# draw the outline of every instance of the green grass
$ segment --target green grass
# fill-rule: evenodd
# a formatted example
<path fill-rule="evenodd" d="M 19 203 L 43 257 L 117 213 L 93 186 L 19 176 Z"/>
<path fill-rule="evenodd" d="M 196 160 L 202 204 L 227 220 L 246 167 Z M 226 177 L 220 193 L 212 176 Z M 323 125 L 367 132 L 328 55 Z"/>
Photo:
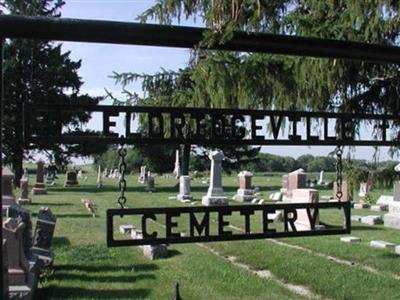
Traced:
<path fill-rule="evenodd" d="M 224 259 L 194 244 L 169 246 L 170 256 L 165 260 L 149 261 L 136 247 L 107 248 L 105 241 L 105 216 L 107 208 L 117 207 L 118 185 L 116 180 L 104 179 L 105 188 L 96 189 L 96 173 L 89 173 L 89 181 L 80 180 L 80 187 L 67 189 L 62 187 L 64 176 L 60 176 L 56 187 L 48 187 L 48 195 L 33 196 L 33 203 L 28 206 L 35 218 L 40 206 L 49 206 L 58 218 L 53 246 L 56 256 L 53 273 L 48 273 L 40 283 L 36 299 L 171 299 L 175 283 L 180 282 L 182 299 L 300 299 L 302 298 L 272 280 L 262 279 L 249 272 L 231 264 Z M 380 226 L 367 226 L 354 222 L 352 235 L 362 237 L 361 244 L 344 244 L 339 241 L 339 236 L 314 237 L 283 239 L 285 243 L 299 245 L 315 252 L 334 256 L 375 268 L 377 273 L 367 272 L 359 267 L 340 264 L 310 253 L 275 244 L 267 240 L 211 243 L 207 245 L 224 255 L 232 256 L 255 269 L 267 269 L 284 282 L 306 286 L 315 294 L 323 298 L 340 299 L 400 299 L 400 281 L 392 276 L 400 274 L 400 265 L 396 256 L 390 250 L 370 248 L 368 244 L 371 239 L 381 239 L 400 244 L 400 236 L 398 231 Z M 137 183 L 137 175 L 128 176 L 127 207 L 182 206 L 179 202 L 167 198 L 177 194 L 176 179 L 156 177 L 157 193 L 144 193 L 144 186 Z M 255 176 L 252 183 L 261 188 L 262 198 L 268 199 L 269 193 L 280 190 L 281 176 Z M 233 196 L 237 188 L 237 176 L 224 176 L 223 181 L 227 197 Z M 99 215 L 94 219 L 86 212 L 80 198 L 88 198 L 96 202 Z M 192 182 L 192 191 L 195 199 L 199 201 L 208 188 L 197 179 Z M 323 215 L 330 221 L 340 221 L 341 216 L 336 210 Z M 229 220 L 234 226 L 243 227 L 243 219 L 234 215 Z M 119 223 L 132 223 L 133 219 L 125 218 L 115 221 Z M 256 220 L 253 224 L 256 228 L 262 224 Z M 331 194 L 330 190 L 322 190 L 322 194 Z M 353 211 L 354 214 L 367 214 L 360 211 Z M 31 184 L 35 179 L 31 175 Z M 181 224 L 180 230 L 185 231 Z"/>

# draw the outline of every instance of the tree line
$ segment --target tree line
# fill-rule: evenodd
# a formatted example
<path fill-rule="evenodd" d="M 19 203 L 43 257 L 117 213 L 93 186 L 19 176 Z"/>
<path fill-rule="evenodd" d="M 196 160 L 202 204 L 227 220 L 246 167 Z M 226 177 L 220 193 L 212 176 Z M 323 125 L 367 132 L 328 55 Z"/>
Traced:
<path fill-rule="evenodd" d="M 232 164 L 229 158 L 224 160 L 222 166 L 226 173 L 237 172 L 241 170 L 246 170 L 257 173 L 268 172 L 290 172 L 300 168 L 304 169 L 307 172 L 319 172 L 323 170 L 326 172 L 336 172 L 336 158 L 333 156 L 315 156 L 308 154 L 299 156 L 297 159 L 289 156 L 282 156 L 260 152 L 250 160 L 244 160 L 237 164 L 236 162 Z M 127 150 L 127 155 L 125 159 L 128 173 L 135 173 L 139 172 L 141 166 L 146 165 L 147 169 L 153 172 L 160 173 L 170 173 L 174 169 L 175 155 L 175 148 L 169 146 L 166 152 L 163 146 L 154 146 L 148 147 L 146 152 L 142 147 L 129 147 Z M 394 177 L 394 165 L 397 163 L 393 161 L 388 161 L 377 163 L 372 163 L 365 160 L 343 160 L 344 168 L 352 177 L 356 177 L 361 181 L 366 181 L 369 172 L 383 169 L 389 175 L 385 177 Z M 94 164 L 95 170 L 99 166 L 109 169 L 117 168 L 119 163 L 119 157 L 116 148 L 107 150 L 104 154 L 95 157 Z M 191 153 L 189 165 L 189 171 L 207 172 L 210 168 L 210 161 L 205 153 L 196 150 Z"/>

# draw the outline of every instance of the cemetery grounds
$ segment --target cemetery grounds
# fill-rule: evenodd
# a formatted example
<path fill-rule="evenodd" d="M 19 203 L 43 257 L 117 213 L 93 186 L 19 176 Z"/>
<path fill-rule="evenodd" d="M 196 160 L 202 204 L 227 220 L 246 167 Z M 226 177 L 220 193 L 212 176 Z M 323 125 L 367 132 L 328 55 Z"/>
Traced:
<path fill-rule="evenodd" d="M 370 226 L 352 221 L 352 235 L 362 238 L 361 243 L 342 243 L 339 236 L 330 236 L 222 242 L 199 244 L 169 245 L 169 258 L 152 261 L 145 257 L 139 247 L 106 248 L 106 209 L 117 207 L 118 185 L 117 179 L 103 178 L 103 188 L 98 189 L 96 183 L 97 175 L 91 166 L 87 166 L 84 176 L 88 176 L 88 181 L 79 180 L 79 187 L 63 188 L 64 176 L 60 174 L 55 186 L 47 186 L 48 194 L 33 196 L 32 204 L 26 206 L 32 213 L 34 221 L 41 206 L 49 206 L 58 219 L 53 242 L 55 256 L 54 267 L 42 275 L 35 299 L 172 299 L 175 283 L 179 282 L 182 299 L 400 299 L 400 269 L 399 258 L 392 250 L 372 248 L 368 245 L 371 240 L 383 240 L 400 245 L 399 231 L 378 225 Z M 156 176 L 156 193 L 148 193 L 144 191 L 145 186 L 137 182 L 138 173 L 127 177 L 127 207 L 183 206 L 188 205 L 167 198 L 178 194 L 177 179 Z M 261 198 L 268 200 L 269 194 L 280 189 L 282 174 L 259 174 L 253 177 L 253 185 L 260 187 Z M 206 194 L 208 185 L 201 183 L 202 179 L 192 179 L 192 193 L 197 205 L 201 205 L 201 197 Z M 238 187 L 236 174 L 222 177 L 226 196 L 231 199 Z M 97 215 L 94 219 L 81 204 L 82 198 L 93 200 L 97 208 Z M 333 220 L 343 216 L 334 211 L 321 212 L 323 220 Z M 232 216 L 229 220 L 237 231 L 244 227 L 243 219 Z M 392 190 L 374 190 L 370 194 L 375 201 L 381 194 L 392 195 Z M 367 210 L 352 210 L 353 215 L 384 214 Z M 320 190 L 320 195 L 332 195 L 332 189 Z M 133 223 L 126 217 L 119 221 L 123 224 Z M 335 174 L 326 174 L 327 180 L 333 180 Z M 153 229 L 162 228 L 160 224 L 151 224 Z M 307 174 L 312 178 L 318 178 L 318 174 Z M 241 204 L 230 200 L 230 205 Z M 35 181 L 31 175 L 30 186 Z M 181 228 L 182 233 L 187 229 Z"/>

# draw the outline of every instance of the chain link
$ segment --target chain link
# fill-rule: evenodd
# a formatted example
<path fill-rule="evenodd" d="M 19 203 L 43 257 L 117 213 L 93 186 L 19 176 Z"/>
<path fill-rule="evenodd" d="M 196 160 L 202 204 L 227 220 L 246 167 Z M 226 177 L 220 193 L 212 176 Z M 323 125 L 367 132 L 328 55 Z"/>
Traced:
<path fill-rule="evenodd" d="M 338 145 L 336 149 L 336 193 L 336 197 L 340 203 L 341 200 L 343 195 L 342 186 L 343 179 L 342 174 L 343 167 L 342 164 L 342 157 L 343 151 L 340 145 Z"/>
<path fill-rule="evenodd" d="M 124 209 L 127 201 L 125 194 L 126 190 L 126 181 L 125 177 L 126 169 L 127 166 L 125 160 L 125 156 L 127 155 L 127 151 L 125 147 L 124 146 L 124 140 L 122 136 L 121 140 L 120 147 L 118 150 L 118 154 L 120 158 L 119 167 L 119 184 L 120 196 L 119 196 L 117 201 L 121 208 L 122 209 Z M 122 214 L 121 217 L 123 216 Z"/>

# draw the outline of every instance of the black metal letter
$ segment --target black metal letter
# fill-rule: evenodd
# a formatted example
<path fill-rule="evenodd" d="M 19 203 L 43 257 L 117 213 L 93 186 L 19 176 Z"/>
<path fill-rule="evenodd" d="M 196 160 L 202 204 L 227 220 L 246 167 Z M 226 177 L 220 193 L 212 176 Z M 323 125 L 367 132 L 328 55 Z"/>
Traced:
<path fill-rule="evenodd" d="M 269 223 L 273 223 L 273 220 L 268 219 L 268 214 L 270 214 L 275 213 L 275 209 L 264 209 L 263 212 L 263 217 L 262 215 L 263 221 L 263 233 L 265 233 L 272 232 L 270 233 L 276 232 L 276 229 L 268 229 L 268 225 Z"/>
<path fill-rule="evenodd" d="M 284 224 L 285 232 L 287 232 L 289 231 L 288 224 L 290 224 L 293 231 L 296 232 L 295 222 L 297 219 L 297 212 L 295 209 L 291 209 L 285 208 L 284 211 Z M 290 215 L 291 213 L 291 217 Z"/>
<path fill-rule="evenodd" d="M 205 212 L 202 220 L 200 224 L 198 221 L 199 220 L 197 220 L 194 212 L 190 212 L 190 236 L 194 236 L 194 230 L 195 228 L 197 232 L 200 237 L 202 233 L 204 230 L 204 235 L 207 236 L 209 236 L 209 227 L 210 223 L 209 218 L 209 212 Z"/>
<path fill-rule="evenodd" d="M 254 215 L 254 209 L 245 209 L 240 212 L 240 214 L 245 216 L 245 232 L 246 234 L 250 234 L 251 233 L 250 228 L 250 215 Z"/>
<path fill-rule="evenodd" d="M 117 112 L 103 112 L 103 134 L 106 136 L 118 136 L 118 134 L 113 132 L 110 132 L 110 127 L 116 125 L 116 122 L 114 121 L 110 121 L 110 117 L 116 117 L 120 114 Z"/>
<path fill-rule="evenodd" d="M 224 221 L 223 217 L 231 215 L 233 213 L 230 211 L 219 211 L 218 214 L 218 234 L 221 235 L 232 235 L 232 231 L 224 231 L 224 226 L 229 226 L 229 222 L 228 221 Z"/>
<path fill-rule="evenodd" d="M 288 118 L 292 123 L 293 128 L 292 131 L 292 135 L 289 134 L 289 140 L 296 142 L 301 141 L 301 136 L 297 134 L 297 121 L 298 123 L 301 119 L 300 117 L 296 116 L 289 116 Z"/>
<path fill-rule="evenodd" d="M 177 212 L 167 212 L 166 215 L 166 237 L 179 237 L 181 236 L 180 233 L 174 233 L 172 232 L 172 228 L 177 227 L 177 222 L 172 222 L 172 217 L 179 217 L 181 213 Z"/>
<path fill-rule="evenodd" d="M 262 115 L 256 114 L 251 116 L 251 132 L 252 140 L 257 141 L 263 140 L 265 138 L 262 136 L 258 136 L 256 132 L 258 131 L 256 130 L 262 129 L 262 126 L 258 126 L 256 123 L 257 120 L 264 120 L 264 116 Z"/>
<path fill-rule="evenodd" d="M 143 238 L 157 238 L 157 232 L 154 232 L 150 234 L 147 233 L 147 226 L 146 221 L 147 219 L 151 219 L 154 221 L 156 221 L 156 217 L 155 214 L 143 214 L 141 221 L 142 225 L 142 230 Z"/>

